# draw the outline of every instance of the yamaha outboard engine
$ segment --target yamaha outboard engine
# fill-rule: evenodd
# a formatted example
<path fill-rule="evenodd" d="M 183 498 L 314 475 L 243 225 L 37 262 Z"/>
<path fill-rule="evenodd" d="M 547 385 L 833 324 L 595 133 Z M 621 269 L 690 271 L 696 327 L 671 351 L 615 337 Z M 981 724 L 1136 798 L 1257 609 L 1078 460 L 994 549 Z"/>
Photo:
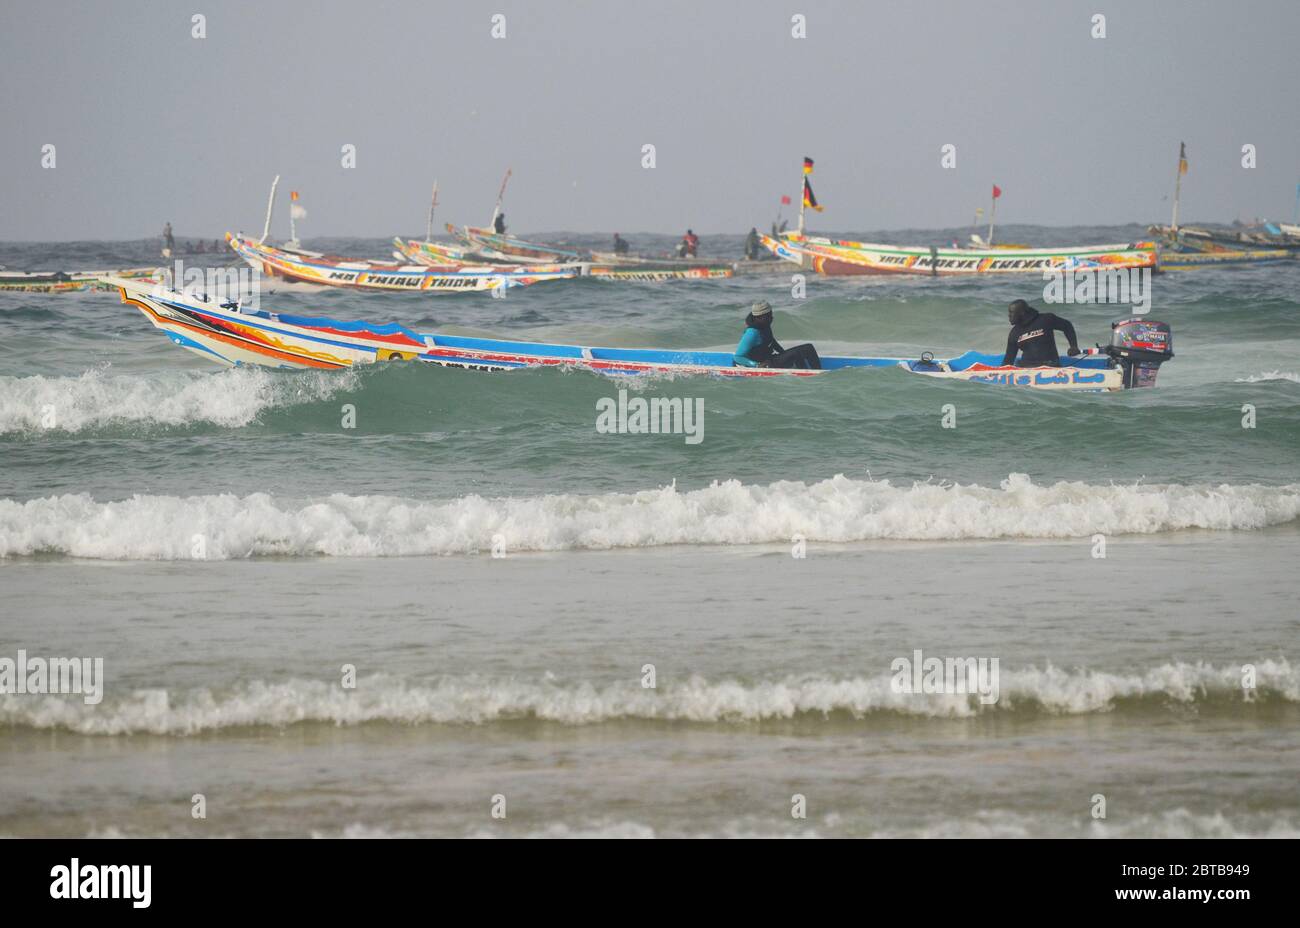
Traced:
<path fill-rule="evenodd" d="M 1160 365 L 1173 357 L 1171 328 L 1168 324 L 1152 320 L 1133 318 L 1112 323 L 1112 339 L 1105 351 L 1123 371 L 1123 387 L 1128 388 L 1154 387 Z"/>

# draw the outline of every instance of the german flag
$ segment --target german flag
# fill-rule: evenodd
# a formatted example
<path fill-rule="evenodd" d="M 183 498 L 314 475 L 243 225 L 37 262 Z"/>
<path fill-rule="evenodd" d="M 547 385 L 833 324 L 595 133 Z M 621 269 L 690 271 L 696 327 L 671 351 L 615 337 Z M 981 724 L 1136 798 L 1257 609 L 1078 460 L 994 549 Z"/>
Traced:
<path fill-rule="evenodd" d="M 814 162 L 812 158 L 805 157 L 803 161 L 803 171 L 804 175 L 809 175 L 813 173 Z"/>
<path fill-rule="evenodd" d="M 1186 174 L 1188 171 L 1188 163 L 1185 150 L 1185 143 L 1181 142 L 1180 143 L 1179 175 Z"/>
<path fill-rule="evenodd" d="M 809 181 L 805 176 L 803 186 L 803 205 L 819 212 L 825 209 L 818 204 Z"/>

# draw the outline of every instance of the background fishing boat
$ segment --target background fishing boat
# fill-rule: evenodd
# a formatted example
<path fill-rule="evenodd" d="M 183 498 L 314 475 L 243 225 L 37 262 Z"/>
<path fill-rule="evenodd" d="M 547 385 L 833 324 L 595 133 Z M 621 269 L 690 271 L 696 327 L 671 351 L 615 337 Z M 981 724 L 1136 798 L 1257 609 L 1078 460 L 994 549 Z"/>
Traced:
<path fill-rule="evenodd" d="M 393 241 L 396 248 L 395 256 L 402 260 L 407 260 L 428 266 L 507 265 L 518 266 L 521 262 L 501 256 L 497 257 L 476 246 L 426 240 L 405 240 L 396 236 Z"/>
<path fill-rule="evenodd" d="M 583 261 L 591 257 L 578 251 L 529 241 L 498 233 L 489 228 L 466 226 L 459 227 L 449 223 L 445 226 L 447 231 L 458 239 L 488 252 L 524 261 L 554 263 Z"/>
<path fill-rule="evenodd" d="M 1098 268 L 1156 268 L 1157 254 L 1154 242 L 1065 247 L 1027 248 L 990 247 L 982 249 L 927 246 L 895 246 L 788 233 L 780 241 L 767 235 L 760 235 L 760 242 L 774 254 L 805 269 L 832 276 L 910 274 L 937 276 L 963 276 L 1040 273 L 1044 270 Z"/>
<path fill-rule="evenodd" d="M 138 267 L 115 270 L 62 272 L 14 272 L 0 269 L 0 291 L 48 293 L 116 289 L 103 283 L 104 278 L 111 277 L 130 279 L 151 278 L 159 271 L 157 267 Z"/>
<path fill-rule="evenodd" d="M 806 233 L 806 210 L 823 211 L 814 194 L 809 180 L 814 168 L 813 158 L 804 157 L 802 167 L 802 193 L 797 230 L 776 237 L 760 234 L 759 241 L 775 256 L 821 274 L 832 276 L 853 276 L 911 274 L 934 276 L 966 276 L 1039 273 L 1045 270 L 1095 268 L 1155 268 L 1157 259 L 1154 242 L 1058 247 L 1005 246 L 993 244 L 997 200 L 1003 195 L 1000 187 L 993 184 L 988 239 L 972 236 L 975 247 L 902 246 L 810 235 Z"/>
<path fill-rule="evenodd" d="M 226 236 L 233 250 L 250 265 L 268 275 L 299 282 L 364 290 L 457 292 L 494 290 L 500 288 L 529 285 L 544 281 L 575 278 L 581 271 L 576 267 L 557 268 L 553 267 L 524 268 L 516 267 L 433 267 L 420 264 L 406 265 L 279 248 L 255 242 L 238 232 Z"/>
<path fill-rule="evenodd" d="M 679 262 L 623 259 L 617 261 L 598 259 L 590 261 L 549 264 L 515 265 L 518 271 L 533 270 L 575 271 L 580 275 L 604 280 L 657 281 L 715 279 L 732 277 L 737 273 L 733 264 L 701 261 Z M 406 241 L 395 237 L 396 256 L 430 266 L 454 265 L 457 261 L 481 261 L 476 267 L 506 266 L 504 257 L 493 257 L 496 253 L 470 246 L 462 248 L 429 241 Z"/>

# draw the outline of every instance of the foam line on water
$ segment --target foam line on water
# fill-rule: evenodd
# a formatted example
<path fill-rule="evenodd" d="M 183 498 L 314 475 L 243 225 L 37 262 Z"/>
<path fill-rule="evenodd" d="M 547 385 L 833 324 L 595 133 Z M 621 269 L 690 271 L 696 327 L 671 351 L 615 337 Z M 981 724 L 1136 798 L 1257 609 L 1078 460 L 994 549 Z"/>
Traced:
<path fill-rule="evenodd" d="M 1256 663 L 1256 689 L 1243 691 L 1241 666 L 1175 662 L 1130 672 L 1028 667 L 1000 670 L 998 700 L 988 705 L 977 695 L 895 692 L 890 672 L 854 677 L 788 675 L 769 680 L 709 679 L 696 676 L 648 691 L 636 681 L 604 682 L 447 675 L 424 681 L 383 674 L 362 678 L 355 689 L 345 690 L 336 683 L 294 678 L 279 682 L 254 681 L 221 691 L 142 689 L 116 694 L 109 675 L 101 704 L 91 706 L 75 696 L 7 695 L 0 698 L 0 728 L 58 729 L 89 735 L 149 734 L 182 737 L 217 730 L 316 723 L 351 725 L 382 722 L 411 725 L 479 725 L 523 719 L 570 725 L 592 725 L 622 720 L 733 724 L 789 719 L 864 719 L 877 714 L 938 719 L 968 719 L 994 713 L 1022 716 L 1082 715 L 1174 706 L 1217 706 L 1240 713 L 1253 703 L 1300 703 L 1300 670 L 1283 658 Z"/>
<path fill-rule="evenodd" d="M 1012 474 L 996 488 L 931 482 L 896 487 L 887 480 L 854 479 L 840 475 L 814 483 L 783 481 L 763 486 L 727 481 L 683 492 L 674 485 L 635 493 L 573 494 L 488 499 L 473 494 L 444 502 L 336 494 L 317 500 L 284 500 L 265 495 L 140 496 L 102 503 L 85 494 L 68 494 L 22 501 L 0 500 L 0 558 L 50 553 L 89 558 L 132 560 L 174 560 L 195 558 L 195 535 L 202 536 L 202 556 L 212 560 L 268 555 L 364 557 L 468 554 L 491 550 L 498 535 L 511 552 L 655 547 L 664 545 L 785 544 L 798 534 L 810 541 L 841 543 L 879 539 L 936 540 L 1088 537 L 1093 534 L 1150 534 L 1190 529 L 1255 530 L 1300 518 L 1300 485 L 1100 485 L 1064 481 L 1039 486 L 1022 474 Z"/>

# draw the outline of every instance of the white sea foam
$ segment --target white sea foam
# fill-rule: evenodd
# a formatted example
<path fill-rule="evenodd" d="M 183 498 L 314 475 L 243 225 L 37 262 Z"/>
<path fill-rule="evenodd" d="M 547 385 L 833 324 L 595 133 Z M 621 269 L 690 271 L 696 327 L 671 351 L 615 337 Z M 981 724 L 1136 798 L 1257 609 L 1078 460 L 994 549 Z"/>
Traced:
<path fill-rule="evenodd" d="M 1188 529 L 1251 530 L 1294 521 L 1300 516 L 1300 485 L 1092 485 L 1074 481 L 1037 486 L 1025 475 L 1013 474 L 997 488 L 930 483 L 902 487 L 883 481 L 837 477 L 811 484 L 784 481 L 761 487 L 728 481 L 687 492 L 672 486 L 641 492 L 486 499 L 474 494 L 450 501 L 422 501 L 382 496 L 333 495 L 314 501 L 279 500 L 268 495 L 142 496 L 101 503 L 84 494 L 0 502 L 0 557 L 55 553 L 79 557 L 130 560 L 190 559 L 196 534 L 203 535 L 208 560 L 264 555 L 365 557 L 469 554 L 489 550 L 498 534 L 511 552 L 655 547 L 667 545 L 784 544 L 797 534 L 811 541 L 842 543 L 877 539 L 926 540 L 1087 537 L 1093 534 L 1150 534 Z"/>
<path fill-rule="evenodd" d="M 470 676 L 418 681 L 380 675 L 360 679 L 355 690 L 344 690 L 336 684 L 296 678 L 280 683 L 255 682 L 222 691 L 195 689 L 173 693 L 163 689 L 137 690 L 117 697 L 109 687 L 100 706 L 86 706 L 82 701 L 48 696 L 10 696 L 0 699 L 0 726 L 57 729 L 92 735 L 148 734 L 182 736 L 209 731 L 258 726 L 281 727 L 307 722 L 341 725 L 372 723 L 474 725 L 524 719 L 571 725 L 590 725 L 625 720 L 736 724 L 785 719 L 839 716 L 846 720 L 884 713 L 924 718 L 970 718 L 991 713 L 1086 714 L 1113 712 L 1124 701 L 1140 700 L 1144 706 L 1213 704 L 1239 708 L 1248 700 L 1241 687 L 1241 667 L 1178 662 L 1129 673 L 1032 667 L 1001 671 L 999 703 L 984 706 L 975 696 L 895 693 L 888 673 L 865 677 L 788 676 L 769 681 L 707 680 L 699 677 L 647 691 L 637 683 L 601 683 Z M 1249 699 L 1300 703 L 1300 670 L 1281 658 L 1257 663 L 1257 686 Z"/>
<path fill-rule="evenodd" d="M 1271 811 L 1252 813 L 1199 812 L 1180 807 L 1126 816 L 1117 821 L 1081 820 L 1078 816 L 986 809 L 964 817 L 951 814 L 902 827 L 869 827 L 863 831 L 839 813 L 828 814 L 819 821 L 791 822 L 779 828 L 750 816 L 703 827 L 602 818 L 537 824 L 521 832 L 512 827 L 475 826 L 457 836 L 485 839 L 501 837 L 551 839 L 611 838 L 632 839 L 675 838 L 716 838 L 729 839 L 846 837 L 899 838 L 1023 838 L 1041 837 L 1098 839 L 1147 838 L 1300 839 L 1300 822 L 1292 816 Z M 355 823 L 335 829 L 310 831 L 310 837 L 318 839 L 406 839 L 449 836 L 448 831 L 389 827 Z M 91 830 L 87 836 L 94 839 L 163 838 L 167 833 L 139 831 L 135 826 L 110 827 Z M 242 837 L 241 833 L 222 833 L 220 837 Z M 0 839 L 23 837 L 15 834 L 0 834 Z"/>
<path fill-rule="evenodd" d="M 325 399 L 349 385 L 349 378 L 315 373 L 287 375 L 249 366 L 210 373 L 175 371 L 149 375 L 112 373 L 98 368 L 74 377 L 0 376 L 0 434 L 44 430 L 76 433 L 114 425 L 173 427 L 207 423 L 228 428 L 245 427 L 267 408 Z"/>
<path fill-rule="evenodd" d="M 1264 372 L 1257 375 L 1251 375 L 1245 378 L 1239 378 L 1234 382 L 1241 383 L 1252 383 L 1281 380 L 1300 383 L 1300 375 L 1294 373 L 1275 370 L 1271 372 Z"/>
<path fill-rule="evenodd" d="M 1300 837 L 1300 824 L 1274 812 L 1241 814 L 1230 816 L 1220 812 L 1198 813 L 1182 807 L 1161 812 L 1127 816 L 1121 821 L 1088 820 L 987 810 L 969 818 L 945 817 L 942 821 L 901 829 L 884 829 L 873 832 L 870 837 L 887 838 L 909 837 L 924 838 L 1019 838 L 1042 837 L 1075 838 L 1291 838 Z"/>

